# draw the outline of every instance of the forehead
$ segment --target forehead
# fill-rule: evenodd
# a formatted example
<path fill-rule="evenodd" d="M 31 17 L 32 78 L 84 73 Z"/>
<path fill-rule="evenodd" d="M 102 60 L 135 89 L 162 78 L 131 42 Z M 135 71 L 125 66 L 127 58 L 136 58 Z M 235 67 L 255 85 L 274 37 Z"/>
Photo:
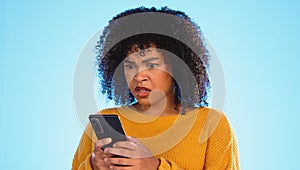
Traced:
<path fill-rule="evenodd" d="M 133 46 L 129 52 L 128 52 L 125 60 L 144 60 L 150 58 L 164 59 L 165 58 L 164 55 L 161 50 L 152 45 L 152 46 L 149 47 L 144 49 L 140 49 L 136 44 L 135 46 Z"/>

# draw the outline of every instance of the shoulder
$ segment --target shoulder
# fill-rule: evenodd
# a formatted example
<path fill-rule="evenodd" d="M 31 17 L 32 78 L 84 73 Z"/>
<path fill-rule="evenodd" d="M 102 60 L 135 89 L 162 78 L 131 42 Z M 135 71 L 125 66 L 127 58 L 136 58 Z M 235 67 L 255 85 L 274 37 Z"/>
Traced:
<path fill-rule="evenodd" d="M 221 120 L 225 118 L 226 119 L 227 119 L 225 115 L 222 111 L 215 109 L 207 107 L 202 107 L 198 108 L 198 115 L 203 118 L 205 119 L 205 126 L 215 127 L 219 124 Z"/>
<path fill-rule="evenodd" d="M 205 114 L 213 116 L 220 116 L 224 114 L 225 113 L 221 111 L 216 109 L 204 106 L 203 107 L 199 107 L 198 109 L 198 113 Z"/>
<path fill-rule="evenodd" d="M 227 117 L 224 112 L 213 108 L 206 107 L 202 107 L 198 109 L 198 114 L 203 115 L 207 118 L 206 119 L 207 124 L 214 125 L 219 125 L 221 123 L 228 123 L 229 125 L 229 121 Z"/>
<path fill-rule="evenodd" d="M 206 107 L 202 107 L 200 108 L 199 109 L 198 114 L 203 115 L 204 115 L 205 119 L 205 121 L 200 140 L 202 142 L 206 141 L 207 139 L 214 136 L 214 135 L 218 135 L 218 136 L 222 134 L 228 136 L 229 138 L 232 134 L 232 131 L 230 123 L 226 115 L 222 111 L 215 109 Z"/>

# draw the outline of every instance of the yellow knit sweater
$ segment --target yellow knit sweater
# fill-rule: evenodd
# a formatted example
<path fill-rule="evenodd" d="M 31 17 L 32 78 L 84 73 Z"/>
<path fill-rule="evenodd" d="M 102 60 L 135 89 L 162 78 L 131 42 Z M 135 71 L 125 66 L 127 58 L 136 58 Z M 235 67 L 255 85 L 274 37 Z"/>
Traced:
<path fill-rule="evenodd" d="M 131 136 L 139 139 L 160 161 L 159 170 L 177 170 L 181 169 L 190 170 L 197 170 L 204 169 L 208 170 L 239 169 L 239 164 L 238 149 L 235 136 L 226 116 L 222 113 L 212 109 L 204 107 L 193 110 L 188 112 L 184 115 L 165 116 L 157 117 L 147 116 L 134 111 L 128 107 L 119 107 L 121 108 L 107 109 L 101 112 L 101 114 L 115 114 L 119 115 L 121 121 L 125 132 L 127 136 Z M 81 140 L 74 157 L 72 167 L 73 170 L 92 170 L 91 161 L 91 156 L 96 138 L 90 124 L 88 124 L 82 136 Z"/>

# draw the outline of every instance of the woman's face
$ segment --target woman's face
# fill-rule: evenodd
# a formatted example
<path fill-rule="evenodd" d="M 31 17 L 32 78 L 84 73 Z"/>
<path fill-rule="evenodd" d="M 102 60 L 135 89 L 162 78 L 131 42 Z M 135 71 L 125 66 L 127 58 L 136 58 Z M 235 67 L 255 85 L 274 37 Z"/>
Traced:
<path fill-rule="evenodd" d="M 169 104 L 170 102 L 174 103 L 173 84 L 173 78 L 172 80 L 170 65 L 165 62 L 166 61 L 164 55 L 153 46 L 143 50 L 138 49 L 134 52 L 128 53 L 128 54 L 124 61 L 124 68 L 125 78 L 127 82 L 129 89 L 140 105 L 147 107 L 154 105 L 160 102 L 165 99 Z"/>

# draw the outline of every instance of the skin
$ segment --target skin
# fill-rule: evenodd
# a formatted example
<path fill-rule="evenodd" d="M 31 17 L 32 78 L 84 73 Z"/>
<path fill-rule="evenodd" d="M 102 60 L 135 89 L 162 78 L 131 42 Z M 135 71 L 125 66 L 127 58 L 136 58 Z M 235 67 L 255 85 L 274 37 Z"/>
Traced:
<path fill-rule="evenodd" d="M 94 143 L 94 151 L 91 159 L 92 163 L 93 170 L 110 170 L 109 166 L 111 166 L 108 163 L 104 162 L 104 159 L 109 157 L 110 155 L 105 153 L 101 148 L 105 145 L 111 143 L 111 138 L 104 138 L 106 139 L 98 140 Z"/>
<path fill-rule="evenodd" d="M 175 97 L 173 93 L 173 79 L 171 75 L 171 70 L 170 65 L 166 64 L 166 60 L 163 54 L 156 49 L 153 44 L 150 48 L 142 50 L 145 52 L 141 56 L 141 51 L 139 50 L 130 53 L 128 55 L 124 61 L 124 72 L 127 83 L 130 90 L 134 97 L 137 99 L 138 103 L 134 105 L 134 108 L 144 114 L 162 113 L 161 116 L 165 116 L 174 114 L 178 114 L 178 110 L 174 110 L 175 107 L 174 102 Z M 139 96 L 139 94 L 136 90 L 136 87 L 144 87 L 152 91 L 147 96 Z M 164 102 L 164 106 L 159 105 Z"/>
<path fill-rule="evenodd" d="M 148 49 L 144 50 L 143 54 L 139 49 L 129 53 L 124 61 L 124 73 L 129 88 L 134 97 L 137 99 L 138 103 L 133 106 L 136 110 L 144 114 L 153 115 L 153 113 L 161 113 L 155 116 L 166 116 L 178 114 L 180 110 L 175 110 L 173 87 L 173 80 L 171 74 L 170 66 L 165 63 L 165 58 L 161 52 L 159 52 L 153 45 Z M 154 157 L 150 151 L 138 140 L 136 138 L 128 137 L 128 141 L 119 142 L 114 144 L 112 148 L 106 148 L 104 151 L 100 148 L 112 140 L 107 138 L 95 142 L 94 156 L 92 159 L 93 170 L 105 169 L 122 170 L 137 170 L 141 169 L 154 170 L 158 169 L 160 161 Z M 120 155 L 126 158 L 119 158 L 109 157 L 112 155 Z M 148 89 L 143 91 L 136 90 L 137 87 L 142 87 Z M 134 45 L 133 49 L 137 49 Z"/>

